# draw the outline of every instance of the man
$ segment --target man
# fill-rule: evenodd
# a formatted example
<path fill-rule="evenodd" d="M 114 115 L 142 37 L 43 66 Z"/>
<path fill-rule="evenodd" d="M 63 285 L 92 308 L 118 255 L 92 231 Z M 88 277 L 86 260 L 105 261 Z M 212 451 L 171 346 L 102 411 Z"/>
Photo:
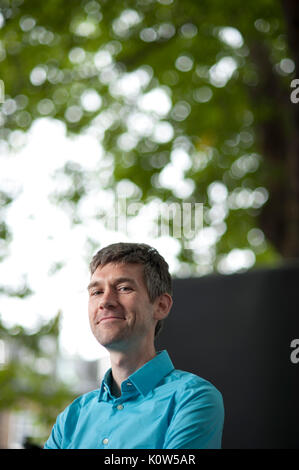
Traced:
<path fill-rule="evenodd" d="M 172 282 L 166 261 L 155 249 L 145 244 L 129 243 L 116 243 L 103 248 L 95 254 L 90 265 L 91 276 L 88 288 L 89 296 L 88 312 L 91 329 L 95 337 L 110 353 L 111 367 L 105 375 L 99 389 L 80 396 L 60 414 L 45 445 L 46 449 L 66 448 L 71 449 L 87 448 L 108 449 L 185 449 L 220 448 L 224 416 L 223 402 L 220 392 L 209 382 L 191 373 L 175 369 L 166 350 L 159 352 L 155 351 L 154 340 L 172 306 Z"/>

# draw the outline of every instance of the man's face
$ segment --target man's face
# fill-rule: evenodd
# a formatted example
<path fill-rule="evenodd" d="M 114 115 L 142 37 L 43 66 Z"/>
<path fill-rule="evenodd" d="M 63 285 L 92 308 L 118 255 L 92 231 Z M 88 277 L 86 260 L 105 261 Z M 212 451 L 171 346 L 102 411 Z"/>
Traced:
<path fill-rule="evenodd" d="M 154 319 L 155 303 L 150 303 L 143 277 L 143 265 L 137 264 L 116 264 L 108 263 L 107 265 L 98 267 L 91 277 L 90 283 L 88 288 L 89 294 L 88 312 L 91 329 L 98 342 L 109 349 L 115 349 L 123 350 L 143 340 L 153 339 L 156 320 Z"/>

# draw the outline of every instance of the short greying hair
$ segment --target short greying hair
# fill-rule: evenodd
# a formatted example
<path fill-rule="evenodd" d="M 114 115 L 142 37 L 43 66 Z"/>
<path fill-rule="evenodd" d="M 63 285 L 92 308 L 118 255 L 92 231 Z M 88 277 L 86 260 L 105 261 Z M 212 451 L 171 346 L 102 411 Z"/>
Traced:
<path fill-rule="evenodd" d="M 127 243 L 122 242 L 109 245 L 101 249 L 94 255 L 90 264 L 90 271 L 92 275 L 99 266 L 103 266 L 109 263 L 129 263 L 140 264 L 144 266 L 143 274 L 150 302 L 153 303 L 156 298 L 162 294 L 167 293 L 172 296 L 172 279 L 169 271 L 169 267 L 164 258 L 160 255 L 156 249 L 146 244 L 140 243 Z M 158 320 L 155 330 L 155 338 L 161 330 L 163 325 L 163 320 Z"/>

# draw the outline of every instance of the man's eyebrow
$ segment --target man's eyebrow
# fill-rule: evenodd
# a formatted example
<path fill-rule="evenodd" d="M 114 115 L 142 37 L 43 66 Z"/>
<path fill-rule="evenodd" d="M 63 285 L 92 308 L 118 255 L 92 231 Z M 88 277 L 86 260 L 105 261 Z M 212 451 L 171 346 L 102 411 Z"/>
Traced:
<path fill-rule="evenodd" d="M 130 282 L 135 285 L 137 284 L 133 278 L 125 277 L 119 277 L 114 280 L 113 284 L 117 284 L 121 282 Z M 101 281 L 92 281 L 87 287 L 88 290 L 101 284 L 103 282 Z"/>

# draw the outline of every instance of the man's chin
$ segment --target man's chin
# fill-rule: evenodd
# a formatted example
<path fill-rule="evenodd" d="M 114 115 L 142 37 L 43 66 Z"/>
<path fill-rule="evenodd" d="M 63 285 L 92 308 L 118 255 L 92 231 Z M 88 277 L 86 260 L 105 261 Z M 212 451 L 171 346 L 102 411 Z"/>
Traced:
<path fill-rule="evenodd" d="M 119 349 L 125 342 L 126 344 L 126 339 L 125 335 L 117 335 L 101 334 L 103 335 L 98 335 L 96 338 L 99 343 L 100 344 L 104 347 L 108 349 Z"/>

